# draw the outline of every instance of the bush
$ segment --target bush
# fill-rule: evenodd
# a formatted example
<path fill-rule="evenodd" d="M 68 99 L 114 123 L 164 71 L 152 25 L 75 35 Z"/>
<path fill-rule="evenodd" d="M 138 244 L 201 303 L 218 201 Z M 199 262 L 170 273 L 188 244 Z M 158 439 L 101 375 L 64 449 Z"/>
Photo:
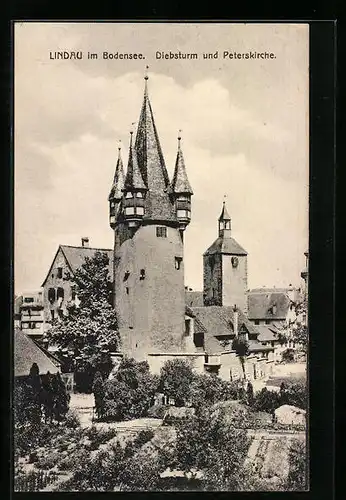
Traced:
<path fill-rule="evenodd" d="M 120 364 L 114 378 L 105 382 L 105 404 L 104 409 L 105 419 L 118 421 L 123 420 L 129 420 L 147 416 L 149 408 L 153 405 L 155 395 L 157 391 L 159 380 L 157 376 L 150 374 L 149 370 L 149 366 L 147 362 L 137 362 L 133 359 L 124 359 Z"/>
<path fill-rule="evenodd" d="M 147 416 L 153 418 L 163 419 L 165 414 L 170 406 L 168 405 L 163 405 L 159 404 L 155 405 L 148 409 Z"/>
<path fill-rule="evenodd" d="M 191 366 L 184 360 L 178 358 L 173 360 L 169 360 L 162 366 L 160 376 L 160 391 L 167 396 L 173 398 L 176 406 L 184 406 L 191 397 L 191 384 L 194 379 L 194 375 Z"/>
<path fill-rule="evenodd" d="M 307 489 L 307 467 L 306 450 L 306 446 L 305 442 L 296 439 L 292 441 L 289 456 L 289 471 L 286 488 L 287 490 L 302 491 Z"/>
<path fill-rule="evenodd" d="M 73 429 L 80 427 L 80 419 L 78 414 L 76 410 L 69 410 L 67 413 L 65 422 L 65 426 L 68 428 Z"/>
<path fill-rule="evenodd" d="M 154 432 L 150 429 L 145 429 L 147 430 L 141 430 L 135 438 L 133 442 L 133 444 L 135 447 L 140 448 L 145 444 L 150 441 L 151 441 L 154 436 Z"/>
<path fill-rule="evenodd" d="M 261 411 L 271 413 L 282 404 L 280 395 L 278 392 L 269 390 L 265 387 L 258 393 L 254 397 L 252 403 L 252 407 L 257 411 Z"/>
<path fill-rule="evenodd" d="M 40 458 L 35 464 L 36 468 L 41 469 L 47 470 L 51 469 L 57 465 L 60 462 L 61 458 L 61 453 L 57 451 L 49 451 L 49 454 Z"/>
<path fill-rule="evenodd" d="M 295 358 L 294 350 L 290 348 L 289 348 L 282 352 L 282 361 L 286 363 L 289 363 L 294 362 Z"/>

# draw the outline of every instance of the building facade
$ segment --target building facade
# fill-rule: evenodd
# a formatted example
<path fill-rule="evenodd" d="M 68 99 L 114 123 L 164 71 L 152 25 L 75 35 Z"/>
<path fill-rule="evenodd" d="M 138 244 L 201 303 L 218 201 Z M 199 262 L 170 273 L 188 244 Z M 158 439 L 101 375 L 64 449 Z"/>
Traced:
<path fill-rule="evenodd" d="M 109 197 L 110 225 L 114 232 L 114 303 L 117 315 L 122 348 L 125 353 L 139 360 L 147 358 L 148 353 L 162 353 L 183 352 L 186 348 L 184 341 L 185 323 L 184 256 L 184 232 L 191 219 L 191 197 L 193 193 L 187 177 L 179 136 L 177 155 L 173 179 L 169 180 L 149 98 L 146 75 L 143 104 L 141 109 L 135 141 L 131 132 L 130 147 L 126 175 L 124 174 L 120 150 L 113 183 Z"/>
<path fill-rule="evenodd" d="M 86 257 L 92 258 L 96 252 L 106 252 L 109 258 L 109 275 L 113 276 L 113 250 L 107 249 L 93 248 L 89 247 L 89 238 L 83 237 L 81 246 L 77 246 L 59 245 L 58 249 L 53 259 L 52 263 L 42 286 L 43 291 L 42 296 L 44 315 L 44 319 L 47 329 L 54 319 L 62 318 L 67 312 L 67 308 L 70 303 L 74 302 L 78 304 L 78 294 L 73 283 L 73 276 L 76 270 L 84 264 Z"/>
<path fill-rule="evenodd" d="M 221 214 L 218 220 L 218 237 L 203 255 L 203 283 L 204 305 L 208 306 L 212 305 L 233 307 L 235 304 L 245 315 L 247 311 L 247 253 L 237 242 L 231 235 L 231 219 L 228 213 L 224 202 Z"/>
<path fill-rule="evenodd" d="M 19 314 L 19 319 L 17 315 L 17 321 L 15 324 L 27 335 L 34 339 L 40 339 L 44 333 L 46 327 L 44 313 L 43 294 L 43 290 L 41 289 L 36 291 L 28 292 L 23 293 L 20 299 Z M 19 298 L 16 299 L 19 303 Z"/>

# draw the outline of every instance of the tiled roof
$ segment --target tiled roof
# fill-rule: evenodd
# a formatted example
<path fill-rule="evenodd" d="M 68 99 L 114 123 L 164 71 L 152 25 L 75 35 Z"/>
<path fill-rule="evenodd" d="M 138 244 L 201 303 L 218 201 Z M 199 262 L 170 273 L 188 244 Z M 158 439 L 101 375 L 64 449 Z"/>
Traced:
<path fill-rule="evenodd" d="M 149 190 L 146 199 L 146 208 L 144 220 L 159 220 L 178 223 L 173 201 L 169 198 L 170 182 L 160 144 L 146 85 L 144 95 L 144 99 L 140 115 L 134 149 L 137 153 L 138 164 L 141 172 L 143 180 Z"/>
<path fill-rule="evenodd" d="M 112 282 L 113 280 L 113 272 L 114 254 L 113 250 L 109 249 L 95 248 L 78 246 L 60 245 L 59 246 L 50 268 L 42 285 L 44 285 L 50 273 L 52 267 L 59 251 L 61 249 L 70 268 L 73 273 L 82 266 L 85 261 L 86 257 L 92 258 L 97 251 L 102 253 L 104 252 L 108 254 L 109 260 L 109 276 Z"/>
<path fill-rule="evenodd" d="M 234 238 L 230 237 L 218 237 L 214 242 L 207 250 L 203 255 L 208 255 L 218 253 L 224 254 L 241 255 L 247 255 L 247 252 L 238 244 Z"/>
<path fill-rule="evenodd" d="M 204 305 L 203 300 L 203 292 L 201 291 L 190 291 L 186 290 L 185 293 L 185 302 L 187 306 L 194 307 L 201 307 Z"/>
<path fill-rule="evenodd" d="M 14 334 L 14 377 L 23 376 L 28 376 L 33 363 L 37 363 L 40 374 L 45 374 L 49 371 L 51 373 L 57 373 L 59 370 L 42 350 L 36 345 L 34 341 L 29 338 L 19 329 L 15 329 Z"/>
<path fill-rule="evenodd" d="M 248 316 L 250 320 L 259 319 L 272 319 L 274 320 L 285 319 L 291 303 L 290 299 L 286 292 L 282 292 L 267 290 L 263 291 L 252 291 L 248 292 Z"/>
<path fill-rule="evenodd" d="M 122 190 L 124 186 L 124 178 L 125 180 L 122 158 L 121 160 L 120 147 L 119 150 L 117 162 L 112 186 L 109 196 L 109 201 L 113 199 L 119 200 L 121 199 L 123 194 Z"/>
<path fill-rule="evenodd" d="M 196 317 L 195 324 L 197 327 L 197 319 L 199 322 L 199 328 L 205 335 L 205 346 L 207 351 L 214 352 L 222 350 L 221 346 L 216 337 L 218 337 L 234 335 L 233 322 L 234 311 L 232 307 L 220 306 L 210 306 L 206 307 L 193 307 L 191 308 Z M 256 334 L 257 330 L 255 326 L 251 324 L 241 311 L 238 311 L 238 328 L 240 329 L 244 325 L 250 334 Z"/>
<path fill-rule="evenodd" d="M 231 219 L 227 210 L 225 202 L 223 202 L 223 206 L 222 211 L 219 218 L 219 221 L 230 221 Z"/>
<path fill-rule="evenodd" d="M 259 332 L 259 334 L 257 338 L 259 342 L 269 342 L 277 340 L 278 338 L 276 334 L 276 329 L 269 327 L 271 326 L 261 325 L 257 325 L 256 327 Z"/>
<path fill-rule="evenodd" d="M 105 249 L 85 247 L 70 246 L 66 245 L 61 245 L 61 248 L 71 268 L 72 272 L 74 272 L 81 267 L 84 262 L 86 257 L 93 258 L 96 252 L 107 253 L 109 259 L 109 263 L 110 277 L 112 277 L 114 254 L 113 250 L 109 249 Z"/>
<path fill-rule="evenodd" d="M 186 193 L 192 195 L 193 193 L 191 186 L 188 180 L 182 151 L 180 145 L 180 137 L 179 142 L 177 155 L 174 173 L 172 183 L 172 189 L 174 193 Z"/>
<path fill-rule="evenodd" d="M 147 190 L 143 180 L 141 172 L 138 165 L 137 156 L 136 152 L 133 151 L 132 138 L 132 132 L 131 134 L 129 156 L 126 176 L 124 185 L 126 189 L 130 190 L 132 189 L 140 189 Z"/>

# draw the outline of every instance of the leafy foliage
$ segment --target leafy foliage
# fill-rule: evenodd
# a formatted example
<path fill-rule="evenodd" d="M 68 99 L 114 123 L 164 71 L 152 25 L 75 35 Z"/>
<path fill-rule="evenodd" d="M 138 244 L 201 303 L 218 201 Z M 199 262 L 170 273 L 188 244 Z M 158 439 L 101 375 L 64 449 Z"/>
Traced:
<path fill-rule="evenodd" d="M 240 489 L 243 463 L 248 450 L 249 442 L 246 430 L 237 428 L 230 421 L 225 419 L 223 412 L 207 410 L 178 425 L 177 432 L 176 453 L 174 466 L 188 474 L 195 474 L 197 470 L 202 472 L 205 489 L 219 491 Z"/>
<path fill-rule="evenodd" d="M 160 378 L 160 391 L 169 397 L 174 398 L 176 406 L 184 406 L 186 402 L 190 399 L 191 389 L 191 384 L 194 379 L 194 375 L 191 366 L 184 360 L 178 358 L 173 360 L 168 360 L 161 369 Z"/>
<path fill-rule="evenodd" d="M 306 446 L 305 442 L 300 440 L 292 440 L 289 456 L 289 472 L 287 480 L 286 489 L 289 490 L 302 491 L 307 489 L 307 467 Z"/>
<path fill-rule="evenodd" d="M 79 306 L 75 302 L 68 304 L 68 315 L 56 320 L 47 334 L 48 343 L 57 347 L 65 365 L 65 371 L 74 371 L 76 375 L 76 386 L 81 391 L 90 392 L 96 370 L 108 376 L 112 368 L 110 352 L 117 349 L 119 341 L 115 311 L 111 303 L 111 293 L 112 287 L 109 275 L 109 258 L 106 253 L 97 251 L 91 259 L 87 257 L 82 265 L 73 275 L 67 274 L 64 279 L 70 281 L 78 294 Z"/>
<path fill-rule="evenodd" d="M 159 378 L 155 375 L 150 374 L 148 362 L 137 362 L 131 358 L 124 358 L 121 362 L 113 379 L 105 381 L 104 415 L 108 420 L 127 420 L 147 416 L 149 408 L 153 405 L 155 393 L 158 391 Z"/>
<path fill-rule="evenodd" d="M 306 383 L 306 379 L 299 379 L 294 382 L 290 382 L 282 383 L 280 389 L 280 403 L 285 404 L 292 405 L 302 409 L 306 410 L 308 406 L 308 396 Z"/>
<path fill-rule="evenodd" d="M 232 343 L 232 350 L 236 351 L 241 363 L 243 371 L 244 379 L 246 378 L 245 367 L 245 365 L 246 359 L 249 354 L 249 343 L 245 336 L 243 335 L 239 335 L 234 338 L 234 339 Z"/>

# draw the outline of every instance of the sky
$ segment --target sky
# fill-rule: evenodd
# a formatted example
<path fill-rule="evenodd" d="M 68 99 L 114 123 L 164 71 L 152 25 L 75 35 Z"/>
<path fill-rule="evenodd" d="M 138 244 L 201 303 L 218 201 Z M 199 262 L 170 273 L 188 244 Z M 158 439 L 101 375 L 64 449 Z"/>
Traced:
<path fill-rule="evenodd" d="M 172 179 L 177 149 L 177 137 L 181 128 L 181 143 L 189 180 L 194 192 L 192 199 L 192 220 L 185 232 L 185 284 L 195 290 L 203 290 L 203 253 L 217 237 L 217 221 L 225 198 L 232 221 L 232 235 L 248 253 L 248 287 L 301 285 L 300 273 L 305 265 L 304 253 L 308 248 L 308 177 L 309 165 L 308 24 L 249 24 L 101 23 L 17 23 L 15 27 L 14 99 L 15 179 L 15 294 L 41 287 L 59 245 L 81 245 L 81 236 L 88 236 L 92 247 L 113 248 L 114 236 L 108 222 L 108 196 L 113 178 L 119 143 L 126 167 L 130 132 L 133 123 L 138 121 L 143 98 L 145 66 L 149 65 L 149 94 L 168 172 Z M 250 53 L 273 52 L 273 59 L 224 58 L 224 52 Z M 156 52 L 174 53 L 198 53 L 197 60 L 156 58 Z M 103 53 L 142 53 L 145 59 L 103 59 Z M 51 59 L 57 51 L 82 51 L 83 59 Z M 87 52 L 99 54 L 97 59 L 87 59 Z M 211 59 L 203 59 L 203 53 L 217 55 Z"/>

